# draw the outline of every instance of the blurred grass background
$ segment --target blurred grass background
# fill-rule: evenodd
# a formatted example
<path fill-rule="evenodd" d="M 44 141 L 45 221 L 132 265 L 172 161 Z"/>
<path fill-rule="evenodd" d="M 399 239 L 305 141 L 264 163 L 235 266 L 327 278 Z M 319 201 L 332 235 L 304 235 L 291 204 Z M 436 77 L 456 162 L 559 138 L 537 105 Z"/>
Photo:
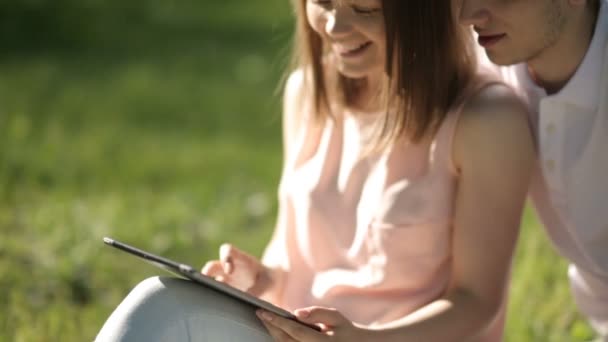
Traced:
<path fill-rule="evenodd" d="M 0 3 L 0 341 L 91 341 L 109 314 L 134 285 L 158 270 L 103 246 L 101 238 L 108 235 L 198 266 L 215 256 L 219 244 L 227 240 L 258 256 L 273 227 L 276 208 L 275 194 L 281 165 L 280 128 L 280 97 L 276 92 L 287 58 L 292 21 L 288 0 L 179 0 L 13 0 Z M 552 252 L 533 213 L 528 209 L 515 264 L 507 329 L 507 341 L 585 341 L 594 337 L 575 309 L 567 287 L 565 262 Z"/>

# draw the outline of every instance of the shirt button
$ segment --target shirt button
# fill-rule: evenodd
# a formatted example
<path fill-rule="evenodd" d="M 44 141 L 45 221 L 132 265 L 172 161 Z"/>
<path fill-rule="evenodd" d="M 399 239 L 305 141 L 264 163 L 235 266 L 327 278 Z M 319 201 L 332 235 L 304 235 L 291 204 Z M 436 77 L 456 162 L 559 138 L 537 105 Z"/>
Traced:
<path fill-rule="evenodd" d="M 546 127 L 546 129 L 547 133 L 551 134 L 554 133 L 556 128 L 554 123 L 549 123 Z"/>
<path fill-rule="evenodd" d="M 553 172 L 555 168 L 555 161 L 551 159 L 547 160 L 546 159 L 545 165 L 548 172 Z"/>

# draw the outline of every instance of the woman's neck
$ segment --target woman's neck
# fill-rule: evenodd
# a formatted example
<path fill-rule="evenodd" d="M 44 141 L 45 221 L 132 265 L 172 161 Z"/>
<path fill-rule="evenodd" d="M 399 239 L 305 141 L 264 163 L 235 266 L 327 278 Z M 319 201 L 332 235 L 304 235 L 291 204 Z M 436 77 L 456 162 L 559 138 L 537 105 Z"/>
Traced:
<path fill-rule="evenodd" d="M 386 105 L 383 100 L 381 95 L 382 91 L 382 81 L 378 78 L 368 78 L 365 79 L 353 80 L 356 88 L 356 97 L 349 106 L 352 111 L 358 115 L 373 114 L 377 113 L 383 109 Z"/>

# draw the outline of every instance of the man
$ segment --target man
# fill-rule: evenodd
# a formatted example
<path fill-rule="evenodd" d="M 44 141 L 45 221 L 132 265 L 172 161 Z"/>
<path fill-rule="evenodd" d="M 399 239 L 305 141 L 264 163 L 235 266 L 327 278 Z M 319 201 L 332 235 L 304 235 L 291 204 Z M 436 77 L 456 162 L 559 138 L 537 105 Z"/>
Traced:
<path fill-rule="evenodd" d="M 608 341 L 608 43 L 608 0 L 461 0 L 460 19 L 462 24 L 472 26 L 477 33 L 479 46 L 486 51 L 481 64 L 502 66 L 499 70 L 504 79 L 516 87 L 530 107 L 537 141 L 539 162 L 530 190 L 530 195 L 549 236 L 559 252 L 571 262 L 568 274 L 576 303 L 605 341 Z"/>

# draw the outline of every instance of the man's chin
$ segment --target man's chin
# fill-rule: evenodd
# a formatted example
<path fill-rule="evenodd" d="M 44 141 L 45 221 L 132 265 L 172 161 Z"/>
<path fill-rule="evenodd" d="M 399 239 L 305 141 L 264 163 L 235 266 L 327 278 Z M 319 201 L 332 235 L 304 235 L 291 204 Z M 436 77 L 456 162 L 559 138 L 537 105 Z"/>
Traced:
<path fill-rule="evenodd" d="M 513 56 L 509 56 L 492 51 L 487 51 L 486 49 L 486 55 L 489 60 L 494 64 L 500 66 L 507 66 L 521 63 L 524 60 L 522 60 Z"/>

